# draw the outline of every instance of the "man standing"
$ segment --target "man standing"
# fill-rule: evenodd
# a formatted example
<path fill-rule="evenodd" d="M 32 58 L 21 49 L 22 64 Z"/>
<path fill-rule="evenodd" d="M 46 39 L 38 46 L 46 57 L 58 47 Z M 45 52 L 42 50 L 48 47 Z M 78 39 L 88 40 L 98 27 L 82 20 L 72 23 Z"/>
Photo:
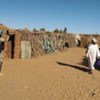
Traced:
<path fill-rule="evenodd" d="M 4 31 L 0 30 L 0 76 L 2 76 L 1 72 L 3 61 L 3 56 L 4 44 L 4 38 L 2 36 L 3 32 Z"/>
<path fill-rule="evenodd" d="M 99 48 L 97 44 L 97 41 L 94 37 L 88 47 L 88 49 L 86 55 L 88 59 L 88 65 L 90 69 L 90 73 L 93 73 L 91 72 L 95 69 L 94 65 L 96 61 L 96 58 L 100 56 Z"/>

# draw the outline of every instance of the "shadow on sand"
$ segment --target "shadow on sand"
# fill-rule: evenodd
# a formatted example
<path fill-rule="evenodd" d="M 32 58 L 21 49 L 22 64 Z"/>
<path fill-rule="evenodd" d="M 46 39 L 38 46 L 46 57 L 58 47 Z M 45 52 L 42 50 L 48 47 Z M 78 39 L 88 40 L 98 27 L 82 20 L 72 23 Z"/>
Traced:
<path fill-rule="evenodd" d="M 87 67 L 88 67 L 88 61 L 86 57 L 85 56 L 82 60 L 81 64 L 80 62 L 79 64 L 84 66 Z"/>
<path fill-rule="evenodd" d="M 58 64 L 62 66 L 67 66 L 81 71 L 85 72 L 89 72 L 89 69 L 78 66 L 69 64 L 64 63 L 60 62 L 55 62 Z"/>

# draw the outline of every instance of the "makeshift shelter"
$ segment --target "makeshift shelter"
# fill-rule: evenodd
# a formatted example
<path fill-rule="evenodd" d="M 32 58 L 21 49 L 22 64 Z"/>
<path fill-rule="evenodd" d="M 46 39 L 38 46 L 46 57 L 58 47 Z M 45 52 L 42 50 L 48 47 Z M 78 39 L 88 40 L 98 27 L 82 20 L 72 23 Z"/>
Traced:
<path fill-rule="evenodd" d="M 74 34 L 66 33 L 55 33 L 51 32 L 39 31 L 32 32 L 27 29 L 19 30 L 14 30 L 6 27 L 2 25 L 0 25 L 0 29 L 2 29 L 4 34 L 3 35 L 3 36 L 5 40 L 4 59 L 5 58 L 13 58 L 11 59 L 19 58 L 23 59 L 39 56 L 41 55 L 50 53 L 59 51 L 63 50 L 66 46 L 66 43 L 71 47 L 75 46 L 75 36 Z"/>

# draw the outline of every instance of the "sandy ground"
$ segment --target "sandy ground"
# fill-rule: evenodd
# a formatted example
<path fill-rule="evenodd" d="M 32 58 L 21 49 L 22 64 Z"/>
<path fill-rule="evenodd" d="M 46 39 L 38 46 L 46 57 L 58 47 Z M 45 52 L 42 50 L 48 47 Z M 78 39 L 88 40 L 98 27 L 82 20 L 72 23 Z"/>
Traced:
<path fill-rule="evenodd" d="M 5 76 L 0 77 L 0 100 L 100 100 L 100 72 L 99 70 L 95 70 L 93 74 L 89 74 L 88 71 L 88 67 L 87 67 L 83 65 L 82 66 L 84 57 L 85 49 L 81 48 L 70 48 L 69 50 L 62 52 L 61 52 L 54 54 L 47 55 L 32 59 L 24 60 L 16 59 L 18 60 L 5 60 L 4 63 L 3 67 L 2 72 L 4 75 Z"/>

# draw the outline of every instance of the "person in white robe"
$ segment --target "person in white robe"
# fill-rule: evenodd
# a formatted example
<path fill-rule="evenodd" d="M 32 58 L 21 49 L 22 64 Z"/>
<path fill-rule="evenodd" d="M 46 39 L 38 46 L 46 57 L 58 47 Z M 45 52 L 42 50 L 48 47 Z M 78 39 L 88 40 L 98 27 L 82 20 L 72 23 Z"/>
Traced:
<path fill-rule="evenodd" d="M 88 67 L 89 67 L 91 71 L 95 69 L 94 64 L 95 66 L 96 58 L 99 57 L 100 57 L 99 47 L 98 46 L 97 41 L 94 37 L 88 47 L 88 49 L 86 55 L 88 59 Z"/>

